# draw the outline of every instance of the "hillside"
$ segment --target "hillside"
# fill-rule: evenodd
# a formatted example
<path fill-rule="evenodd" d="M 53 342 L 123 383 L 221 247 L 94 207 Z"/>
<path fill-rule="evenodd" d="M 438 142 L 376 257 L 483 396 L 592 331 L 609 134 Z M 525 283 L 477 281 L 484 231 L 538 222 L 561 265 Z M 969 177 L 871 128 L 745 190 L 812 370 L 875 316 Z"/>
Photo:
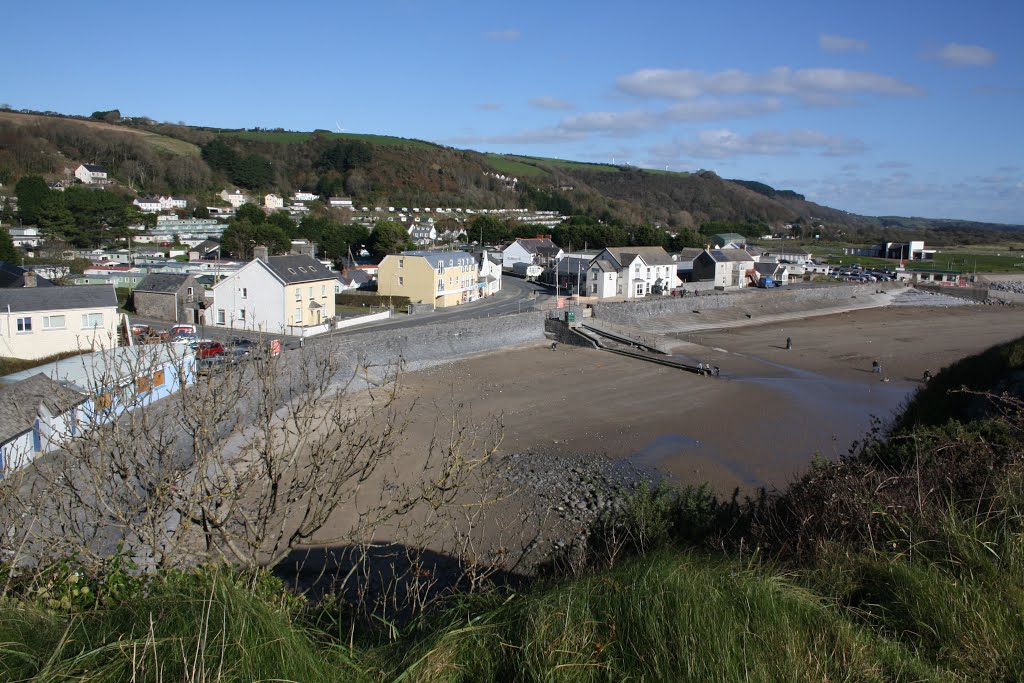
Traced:
<path fill-rule="evenodd" d="M 1011 233 L 1023 228 L 962 221 L 864 217 L 809 202 L 794 189 L 780 190 L 760 182 L 722 179 L 712 172 L 676 173 L 531 156 L 487 154 L 398 137 L 325 131 L 237 130 L 160 123 L 144 118 L 121 119 L 116 111 L 95 113 L 99 119 L 0 110 L 0 182 L 8 183 L 29 172 L 55 177 L 81 162 L 107 165 L 116 179 L 142 193 L 170 192 L 205 200 L 230 183 L 256 193 L 313 190 L 322 195 L 350 195 L 358 206 L 420 206 L 551 209 L 627 226 L 657 224 L 668 230 L 698 229 L 712 222 L 754 234 L 780 230 L 790 224 L 792 235 L 851 241 L 921 238 L 938 245 L 975 240 L 990 241 L 995 233 Z"/>

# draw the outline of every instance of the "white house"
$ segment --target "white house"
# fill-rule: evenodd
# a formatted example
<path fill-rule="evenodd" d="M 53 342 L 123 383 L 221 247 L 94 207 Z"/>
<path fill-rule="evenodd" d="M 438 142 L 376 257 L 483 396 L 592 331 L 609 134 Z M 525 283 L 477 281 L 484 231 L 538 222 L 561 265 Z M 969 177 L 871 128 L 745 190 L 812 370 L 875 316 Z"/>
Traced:
<path fill-rule="evenodd" d="M 627 299 L 640 298 L 650 295 L 666 295 L 680 284 L 675 272 L 676 266 L 671 256 L 661 247 L 610 247 L 601 251 L 591 262 L 587 272 L 587 295 L 602 298 L 616 297 Z"/>
<path fill-rule="evenodd" d="M 90 164 L 82 164 L 75 171 L 75 177 L 85 184 L 105 184 L 109 182 L 107 169 L 103 166 Z"/>
<path fill-rule="evenodd" d="M 302 191 L 298 191 L 293 194 L 292 201 L 297 202 L 303 202 L 314 201 L 319 199 L 319 195 L 313 193 Z"/>
<path fill-rule="evenodd" d="M 757 275 L 754 268 L 755 260 L 745 249 L 731 248 L 706 250 L 693 260 L 692 280 L 697 281 L 704 281 L 713 280 L 714 286 L 723 288 L 744 286 L 748 284 L 756 284 Z"/>
<path fill-rule="evenodd" d="M 236 189 L 224 189 L 219 195 L 221 199 L 229 203 L 235 209 L 250 201 L 240 189 L 234 188 Z"/>
<path fill-rule="evenodd" d="M 335 292 L 336 274 L 308 255 L 266 256 L 266 247 L 257 247 L 257 257 L 228 277 L 213 286 L 213 324 L 218 327 L 264 331 L 270 333 L 301 334 L 304 328 L 322 325 L 335 316 Z M 207 324 L 211 323 L 208 311 Z"/>
<path fill-rule="evenodd" d="M 187 199 L 170 196 L 161 196 L 159 199 L 162 210 L 167 211 L 177 209 L 187 209 Z"/>
<path fill-rule="evenodd" d="M 21 226 L 17 227 L 10 227 L 7 229 L 10 236 L 15 247 L 34 247 L 39 245 L 42 240 L 38 227 L 33 226 Z"/>
<path fill-rule="evenodd" d="M 41 454 L 64 447 L 69 440 L 96 425 L 108 422 L 120 414 L 148 404 L 173 393 L 194 380 L 194 355 L 187 347 L 166 344 L 114 348 L 61 360 L 0 378 L 0 440 L 0 476 L 26 465 Z"/>
<path fill-rule="evenodd" d="M 329 197 L 329 206 L 337 208 L 352 208 L 353 202 L 351 198 L 345 197 Z"/>
<path fill-rule="evenodd" d="M 502 284 L 502 274 L 501 255 L 490 254 L 485 250 L 475 254 L 478 265 L 478 281 L 480 284 L 480 292 L 481 296 L 489 296 L 495 294 L 501 290 Z"/>
<path fill-rule="evenodd" d="M 420 247 L 425 246 L 431 246 L 436 242 L 438 235 L 432 221 L 421 221 L 417 220 L 412 222 L 408 225 L 407 230 L 410 238 L 415 245 Z"/>
<path fill-rule="evenodd" d="M 502 264 L 504 268 L 511 268 L 516 263 L 524 263 L 540 265 L 547 265 L 560 259 L 564 254 L 561 248 L 554 244 L 550 238 L 544 237 L 536 238 L 520 238 L 516 240 L 502 251 Z"/>
<path fill-rule="evenodd" d="M 140 197 L 135 199 L 132 203 L 139 208 L 140 211 L 148 213 L 158 213 L 163 210 L 163 206 L 159 197 Z"/>
<path fill-rule="evenodd" d="M 282 209 L 284 206 L 284 199 L 272 193 L 264 196 L 264 206 L 269 209 Z"/>
<path fill-rule="evenodd" d="M 27 287 L 0 290 L 0 356 L 27 359 L 42 358 L 60 353 L 118 346 L 117 325 L 117 299 L 113 285 L 91 285 L 71 287 Z"/>

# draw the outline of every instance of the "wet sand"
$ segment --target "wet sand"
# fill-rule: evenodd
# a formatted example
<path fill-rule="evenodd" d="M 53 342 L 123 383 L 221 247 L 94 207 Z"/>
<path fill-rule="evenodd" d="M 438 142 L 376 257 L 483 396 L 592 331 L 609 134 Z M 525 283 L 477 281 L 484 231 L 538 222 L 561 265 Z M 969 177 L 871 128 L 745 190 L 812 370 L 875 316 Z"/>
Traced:
<path fill-rule="evenodd" d="M 709 482 L 721 494 L 762 486 L 781 487 L 798 475 L 817 452 L 832 459 L 842 454 L 870 428 L 872 416 L 887 420 L 915 390 L 925 369 L 936 371 L 951 362 L 1024 333 L 1024 309 L 979 306 L 950 308 L 898 307 L 866 310 L 778 325 L 755 326 L 693 335 L 678 354 L 715 363 L 722 368 L 719 380 L 598 351 L 561 345 L 554 351 L 541 345 L 473 358 L 405 376 L 404 383 L 410 425 L 401 457 L 412 457 L 451 411 L 453 400 L 462 406 L 463 418 L 479 423 L 500 415 L 505 428 L 501 452 L 596 453 L 654 467 L 681 483 Z M 885 373 L 881 377 L 870 372 L 872 360 L 879 359 Z M 794 350 L 785 350 L 786 336 L 793 337 Z"/>

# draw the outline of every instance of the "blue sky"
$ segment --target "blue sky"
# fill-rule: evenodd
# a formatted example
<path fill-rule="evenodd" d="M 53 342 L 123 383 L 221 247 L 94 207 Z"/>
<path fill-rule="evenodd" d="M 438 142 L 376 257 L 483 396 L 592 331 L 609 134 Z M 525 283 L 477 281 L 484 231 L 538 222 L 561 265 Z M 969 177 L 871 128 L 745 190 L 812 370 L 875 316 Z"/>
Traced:
<path fill-rule="evenodd" d="M 281 127 L 293 130 L 334 129 L 420 138 L 458 147 L 680 170 L 712 169 L 724 177 L 758 180 L 839 209 L 872 215 L 896 214 L 1024 223 L 1024 2 L 895 1 L 846 3 L 633 1 L 475 3 L 447 1 L 180 3 L 58 2 L 16 3 L 5 10 L 7 54 L 20 56 L 4 71 L 0 100 L 14 107 L 81 114 L 116 107 L 124 114 L 219 127 Z"/>

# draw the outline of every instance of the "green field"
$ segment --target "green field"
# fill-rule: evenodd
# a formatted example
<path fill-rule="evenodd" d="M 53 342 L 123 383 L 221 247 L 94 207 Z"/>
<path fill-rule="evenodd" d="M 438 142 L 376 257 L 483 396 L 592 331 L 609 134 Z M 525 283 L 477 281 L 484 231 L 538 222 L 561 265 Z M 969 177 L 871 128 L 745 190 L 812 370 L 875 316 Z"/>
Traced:
<path fill-rule="evenodd" d="M 515 177 L 533 177 L 547 175 L 546 171 L 538 166 L 520 161 L 515 158 L 498 154 L 488 153 L 483 155 L 487 164 L 499 172 L 505 174 L 510 174 Z"/>
<path fill-rule="evenodd" d="M 404 146 L 423 149 L 436 149 L 441 146 L 426 141 L 371 134 L 343 133 L 328 132 L 323 136 L 333 139 L 359 141 L 382 146 Z M 224 130 L 219 135 L 235 137 L 241 139 L 282 143 L 301 143 L 312 137 L 313 132 L 285 131 L 234 131 Z"/>
<path fill-rule="evenodd" d="M 903 267 L 912 270 L 931 270 L 987 273 L 1000 272 L 1024 272 L 1024 256 L 1003 256 L 965 252 L 937 253 L 933 260 L 921 261 L 903 261 Z M 894 268 L 899 266 L 900 262 L 896 260 L 859 256 L 822 255 L 827 258 L 830 265 L 846 265 L 857 264 L 871 268 Z"/>

